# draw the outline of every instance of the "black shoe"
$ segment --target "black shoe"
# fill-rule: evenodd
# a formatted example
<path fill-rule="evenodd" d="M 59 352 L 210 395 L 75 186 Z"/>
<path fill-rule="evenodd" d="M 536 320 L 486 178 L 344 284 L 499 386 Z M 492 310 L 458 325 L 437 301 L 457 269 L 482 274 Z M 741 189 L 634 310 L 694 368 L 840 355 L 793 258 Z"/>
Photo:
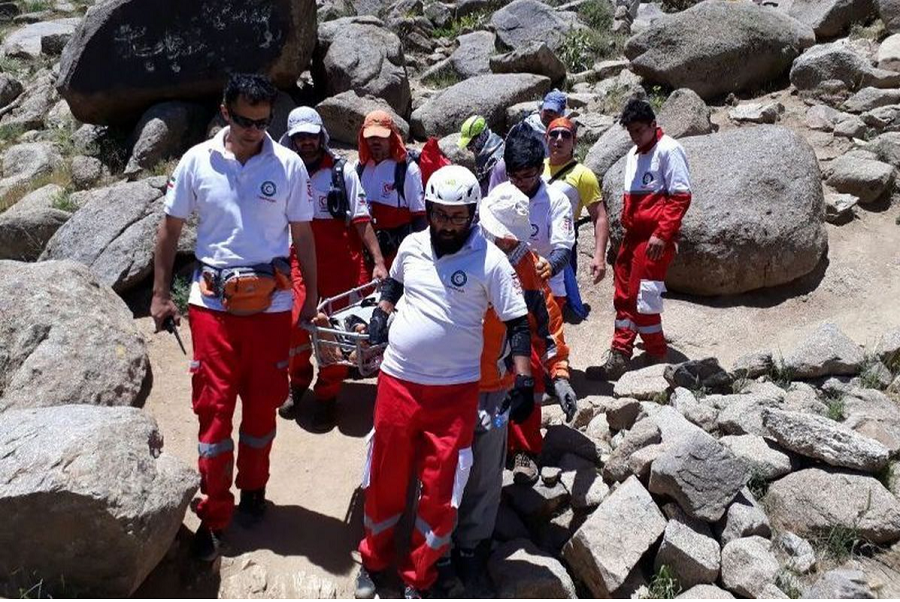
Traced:
<path fill-rule="evenodd" d="M 306 387 L 296 387 L 292 386 L 289 395 L 282 405 L 278 409 L 278 414 L 285 419 L 292 420 L 296 418 L 297 411 L 299 404 L 307 389 Z"/>
<path fill-rule="evenodd" d="M 425 593 L 412 586 L 406 585 L 404 589 L 404 599 L 421 599 L 425 597 Z"/>
<path fill-rule="evenodd" d="M 267 506 L 267 501 L 265 498 L 265 488 L 255 490 L 241 490 L 240 497 L 240 502 L 237 508 L 237 512 L 236 519 L 242 526 L 251 527 L 259 523 L 262 519 L 265 513 Z"/>
<path fill-rule="evenodd" d="M 324 400 L 315 400 L 311 426 L 311 431 L 321 433 L 328 432 L 336 426 L 337 406 L 337 402 L 336 397 Z"/>
<path fill-rule="evenodd" d="M 191 543 L 191 553 L 193 557 L 203 562 L 213 562 L 219 557 L 221 545 L 222 531 L 217 530 L 215 531 L 211 530 L 202 522 L 194 536 Z"/>
<path fill-rule="evenodd" d="M 377 591 L 383 572 L 378 572 L 374 571 L 370 573 L 365 567 L 361 566 L 356 577 L 355 593 L 354 596 L 357 599 L 372 599 L 376 597 Z"/>
<path fill-rule="evenodd" d="M 467 590 L 472 591 L 479 583 L 479 577 L 484 573 L 486 568 L 484 560 L 479 552 L 477 548 L 457 548 L 455 562 L 457 575 Z"/>
<path fill-rule="evenodd" d="M 456 598 L 460 597 L 465 593 L 463 589 L 462 583 L 458 577 L 456 571 L 452 558 L 450 556 L 439 559 L 436 565 L 438 576 L 433 587 L 431 592 L 435 598 L 443 599 Z"/>

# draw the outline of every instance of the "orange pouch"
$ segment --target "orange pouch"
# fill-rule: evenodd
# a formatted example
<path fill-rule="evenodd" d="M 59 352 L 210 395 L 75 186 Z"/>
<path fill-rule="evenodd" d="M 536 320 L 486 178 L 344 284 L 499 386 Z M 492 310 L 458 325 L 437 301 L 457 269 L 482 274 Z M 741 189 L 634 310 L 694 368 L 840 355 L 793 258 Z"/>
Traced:
<path fill-rule="evenodd" d="M 226 279 L 222 286 L 222 300 L 223 306 L 229 313 L 237 315 L 251 315 L 262 312 L 270 307 L 273 294 L 277 287 L 276 278 L 272 275 L 256 272 L 235 273 Z"/>

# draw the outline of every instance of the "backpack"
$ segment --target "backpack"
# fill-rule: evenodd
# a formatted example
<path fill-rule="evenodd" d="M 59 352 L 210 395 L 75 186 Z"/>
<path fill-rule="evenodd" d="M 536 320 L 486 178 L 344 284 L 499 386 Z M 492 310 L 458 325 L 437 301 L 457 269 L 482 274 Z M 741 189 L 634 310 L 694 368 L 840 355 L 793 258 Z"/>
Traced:
<path fill-rule="evenodd" d="M 430 137 L 421 151 L 411 148 L 407 148 L 406 161 L 396 163 L 394 175 L 394 188 L 398 194 L 398 207 L 405 199 L 405 180 L 409 164 L 414 163 L 419 165 L 422 176 L 423 189 L 431 175 L 441 167 L 452 164 L 451 162 L 441 151 L 436 138 Z M 357 174 L 361 179 L 366 165 L 357 162 L 356 168 Z"/>
<path fill-rule="evenodd" d="M 346 164 L 346 159 L 335 157 L 331 173 L 331 182 L 327 196 L 327 208 L 330 214 L 336 219 L 344 219 L 349 223 L 352 218 L 348 196 L 344 176 L 344 168 Z"/>

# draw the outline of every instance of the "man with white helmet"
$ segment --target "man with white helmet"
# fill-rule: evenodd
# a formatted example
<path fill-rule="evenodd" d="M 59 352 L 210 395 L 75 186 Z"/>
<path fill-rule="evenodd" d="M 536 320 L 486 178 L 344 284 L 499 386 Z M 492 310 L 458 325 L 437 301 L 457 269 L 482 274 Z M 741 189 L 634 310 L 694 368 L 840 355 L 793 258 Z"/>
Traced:
<path fill-rule="evenodd" d="M 386 278 L 387 272 L 372 225 L 365 194 L 355 170 L 328 148 L 329 137 L 320 115 L 311 107 L 297 107 L 288 116 L 288 130 L 280 140 L 282 145 L 296 152 L 302 159 L 309 174 L 309 192 L 314 208 L 312 227 L 317 253 L 318 293 L 321 298 L 332 297 L 368 282 L 374 278 Z M 296 406 L 313 380 L 313 370 L 308 332 L 300 326 L 292 330 L 290 375 L 292 392 L 279 410 L 281 417 L 290 418 L 295 414 Z M 344 365 L 320 366 L 314 392 L 316 402 L 312 418 L 312 430 L 322 432 L 331 429 L 336 422 L 336 399 L 349 370 Z M 294 292 L 294 317 L 295 323 L 305 298 L 305 288 L 297 260 L 292 259 L 292 277 Z M 363 257 L 363 245 L 373 259 L 374 266 L 371 274 Z"/>
<path fill-rule="evenodd" d="M 471 443 L 477 411 L 484 315 L 490 305 L 508 329 L 516 375 L 510 396 L 511 413 L 534 401 L 530 364 L 531 347 L 526 304 L 514 271 L 502 252 L 487 241 L 473 222 L 481 191 L 475 175 L 459 165 L 440 168 L 429 180 L 425 194 L 428 230 L 408 235 L 400 246 L 369 327 L 371 343 L 388 342 L 379 377 L 373 432 L 363 482 L 366 492 L 364 519 L 365 536 L 359 547 L 362 563 L 356 586 L 356 597 L 374 597 L 379 576 L 389 567 L 395 550 L 394 529 L 406 507 L 407 489 L 414 471 L 422 485 L 409 552 L 399 563 L 400 575 L 406 586 L 405 597 L 416 597 L 433 585 L 437 577 L 436 564 L 448 548 L 472 461 Z M 388 315 L 395 317 L 388 334 Z"/>

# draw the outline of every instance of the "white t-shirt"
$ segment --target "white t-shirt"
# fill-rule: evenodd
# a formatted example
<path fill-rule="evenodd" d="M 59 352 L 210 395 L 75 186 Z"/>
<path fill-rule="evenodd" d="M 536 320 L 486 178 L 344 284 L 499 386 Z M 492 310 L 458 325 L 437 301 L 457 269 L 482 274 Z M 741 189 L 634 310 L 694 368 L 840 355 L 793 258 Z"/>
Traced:
<path fill-rule="evenodd" d="M 566 195 L 554 187 L 549 187 L 542 179 L 539 190 L 529 201 L 529 215 L 532 233 L 529 243 L 530 249 L 545 259 L 556 249 L 572 249 L 575 242 L 575 232 L 573 222 L 571 203 Z M 549 283 L 554 296 L 566 297 L 563 271 L 550 278 Z M 515 186 L 510 182 L 505 182 L 496 188 Z"/>
<path fill-rule="evenodd" d="M 500 320 L 506 321 L 526 315 L 527 311 L 520 283 L 504 253 L 486 241 L 479 228 L 474 228 L 463 248 L 456 253 L 436 258 L 428 230 L 409 235 L 402 242 L 391 268 L 391 277 L 404 284 L 404 293 L 397 305 L 381 369 L 393 377 L 424 385 L 449 385 L 480 381 L 480 360 L 483 344 L 483 320 L 488 307 L 492 305 Z"/>
<path fill-rule="evenodd" d="M 376 164 L 372 161 L 367 162 L 360 179 L 369 203 L 376 203 L 395 208 L 406 208 L 412 213 L 425 213 L 424 193 L 421 171 L 418 165 L 414 162 L 409 162 L 405 175 L 404 192 L 405 200 L 401 200 L 395 188 L 395 171 L 397 162 L 392 159 L 387 159 Z"/>
<path fill-rule="evenodd" d="M 243 165 L 225 148 L 224 141 L 228 131 L 227 126 L 213 138 L 190 149 L 182 158 L 169 181 L 165 202 L 166 215 L 186 220 L 195 212 L 199 217 L 195 255 L 200 262 L 216 268 L 248 266 L 267 263 L 278 257 L 288 257 L 291 240 L 289 223 L 311 221 L 314 213 L 309 194 L 307 171 L 299 155 L 276 143 L 266 134 L 260 153 L 252 157 Z M 199 270 L 195 275 L 188 303 L 220 311 L 224 310 L 218 299 L 202 296 L 198 286 Z M 292 304 L 292 290 L 276 292 L 268 312 L 290 311 Z"/>
<path fill-rule="evenodd" d="M 309 192 L 314 209 L 314 219 L 318 220 L 335 219 L 329 211 L 327 205 L 327 199 L 332 181 L 332 163 L 319 169 L 309 178 Z M 345 162 L 343 170 L 344 183 L 348 199 L 351 221 L 368 220 L 370 216 L 365 192 L 355 171 L 349 162 Z"/>

